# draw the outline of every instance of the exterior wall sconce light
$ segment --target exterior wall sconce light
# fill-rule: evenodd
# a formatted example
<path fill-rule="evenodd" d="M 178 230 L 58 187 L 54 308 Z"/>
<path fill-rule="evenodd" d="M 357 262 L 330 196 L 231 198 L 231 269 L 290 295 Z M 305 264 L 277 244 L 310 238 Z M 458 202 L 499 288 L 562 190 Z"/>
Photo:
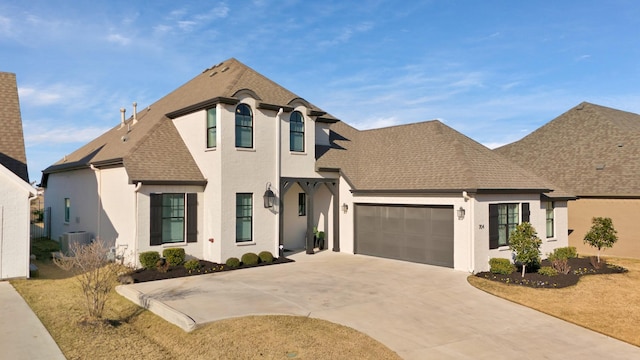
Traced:
<path fill-rule="evenodd" d="M 345 215 L 348 211 L 348 204 L 344 203 L 343 203 L 341 207 L 344 214 L 345 212 Z"/>
<path fill-rule="evenodd" d="M 270 189 L 271 183 L 267 183 L 267 189 L 265 192 L 263 197 L 264 201 L 264 207 L 267 208 L 271 208 L 274 206 L 275 200 L 275 196 L 274 192 Z"/>
<path fill-rule="evenodd" d="M 463 220 L 465 216 L 465 209 L 462 207 L 460 207 L 457 211 L 457 216 L 459 220 Z"/>

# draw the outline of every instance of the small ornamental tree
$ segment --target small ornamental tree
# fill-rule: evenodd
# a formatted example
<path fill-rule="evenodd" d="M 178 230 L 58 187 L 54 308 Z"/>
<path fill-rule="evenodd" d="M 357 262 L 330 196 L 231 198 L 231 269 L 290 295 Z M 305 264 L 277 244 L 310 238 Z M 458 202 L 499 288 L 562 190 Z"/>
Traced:
<path fill-rule="evenodd" d="M 588 233 L 584 236 L 584 243 L 589 245 L 598 249 L 597 260 L 599 264 L 600 261 L 600 252 L 602 248 L 611 248 L 616 241 L 618 240 L 616 231 L 613 226 L 612 219 L 607 217 L 594 217 L 592 220 L 592 226 Z"/>
<path fill-rule="evenodd" d="M 533 266 L 540 261 L 540 251 L 539 249 L 542 243 L 541 239 L 537 237 L 537 233 L 534 227 L 529 222 L 524 222 L 516 226 L 516 229 L 511 232 L 509 239 L 509 249 L 515 253 L 515 260 L 522 265 L 522 277 L 524 277 L 525 271 L 527 265 Z"/>

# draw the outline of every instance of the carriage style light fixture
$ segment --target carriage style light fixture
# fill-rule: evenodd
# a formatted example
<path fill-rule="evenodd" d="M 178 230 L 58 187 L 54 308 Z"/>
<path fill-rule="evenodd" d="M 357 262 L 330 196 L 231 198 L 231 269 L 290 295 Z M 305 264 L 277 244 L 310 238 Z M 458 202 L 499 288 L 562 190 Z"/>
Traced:
<path fill-rule="evenodd" d="M 465 209 L 462 207 L 460 207 L 457 211 L 457 215 L 459 220 L 463 220 L 465 216 Z"/>
<path fill-rule="evenodd" d="M 344 203 L 343 203 L 341 208 L 342 208 L 343 213 L 345 213 L 346 214 L 348 210 L 348 204 Z"/>
<path fill-rule="evenodd" d="M 269 181 L 266 186 L 267 188 L 265 192 L 263 197 L 264 201 L 264 207 L 267 208 L 271 208 L 274 206 L 275 200 L 275 196 L 274 192 L 270 189 L 271 184 Z"/>

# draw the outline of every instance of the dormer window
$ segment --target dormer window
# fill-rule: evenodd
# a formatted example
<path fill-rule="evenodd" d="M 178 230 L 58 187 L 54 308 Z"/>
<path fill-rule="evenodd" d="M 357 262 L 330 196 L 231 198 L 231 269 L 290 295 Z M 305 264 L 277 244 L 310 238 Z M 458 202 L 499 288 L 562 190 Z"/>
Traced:
<path fill-rule="evenodd" d="M 236 147 L 243 148 L 253 148 L 253 127 L 252 114 L 251 110 L 249 106 L 245 104 L 239 104 L 236 109 L 235 116 L 235 143 Z"/>
<path fill-rule="evenodd" d="M 302 114 L 298 111 L 294 111 L 290 117 L 290 151 L 300 152 L 304 152 L 304 118 Z"/>

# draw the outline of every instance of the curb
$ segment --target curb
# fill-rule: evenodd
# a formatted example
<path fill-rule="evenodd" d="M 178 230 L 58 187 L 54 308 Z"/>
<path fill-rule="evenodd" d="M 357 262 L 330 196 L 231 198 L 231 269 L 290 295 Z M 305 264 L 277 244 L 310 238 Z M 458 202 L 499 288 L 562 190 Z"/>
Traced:
<path fill-rule="evenodd" d="M 194 319 L 187 315 L 171 307 L 160 301 L 156 300 L 150 296 L 146 295 L 139 291 L 134 289 L 127 285 L 118 285 L 115 289 L 117 293 L 138 305 L 139 306 L 152 312 L 167 321 L 179 327 L 185 331 L 190 332 L 196 329 L 198 325 Z"/>

